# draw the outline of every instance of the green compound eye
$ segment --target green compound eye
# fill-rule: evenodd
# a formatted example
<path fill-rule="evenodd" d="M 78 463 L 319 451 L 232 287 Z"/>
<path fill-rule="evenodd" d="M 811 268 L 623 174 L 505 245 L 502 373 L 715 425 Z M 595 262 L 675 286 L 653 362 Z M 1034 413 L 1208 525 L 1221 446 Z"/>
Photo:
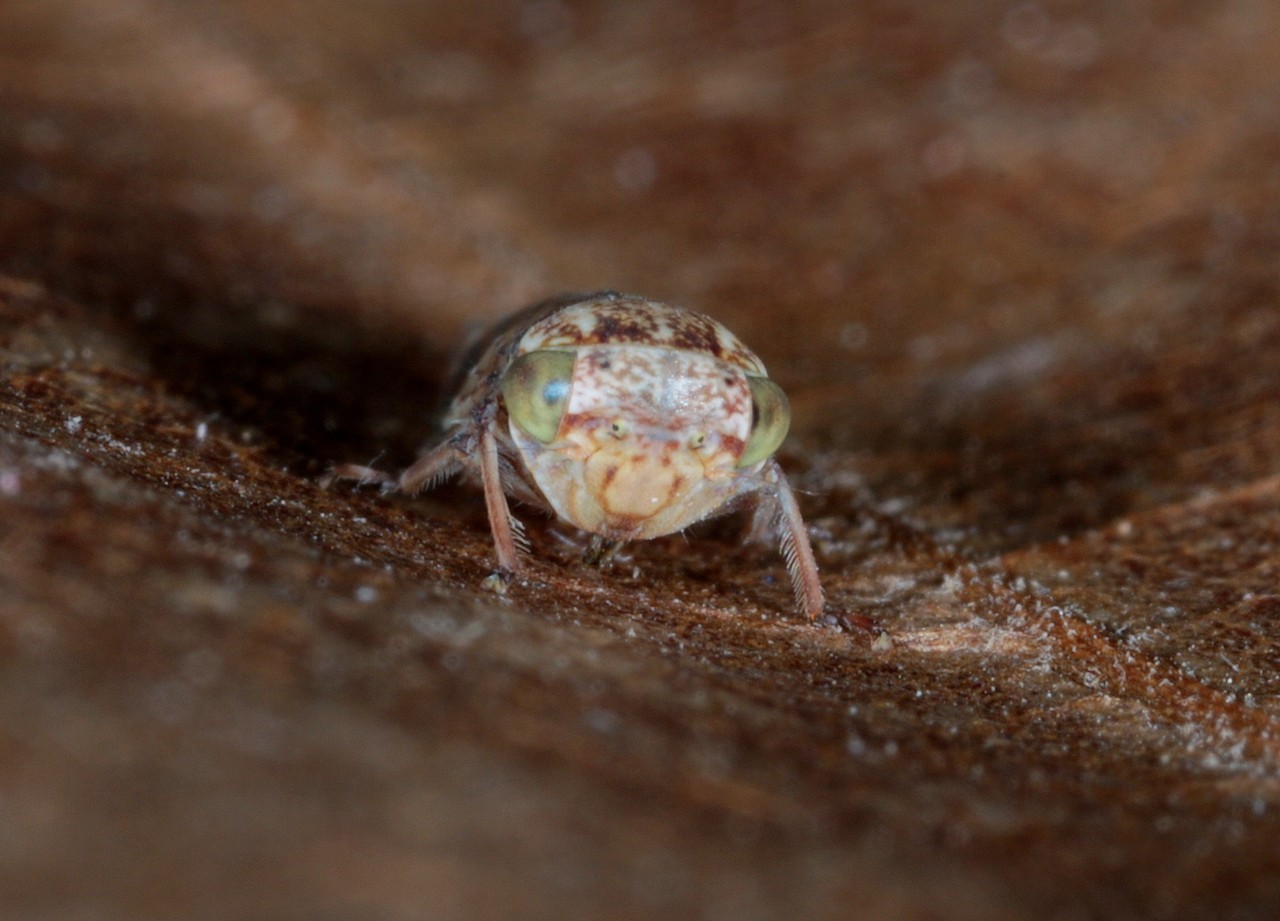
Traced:
<path fill-rule="evenodd" d="M 567 403 L 571 385 L 575 360 L 574 352 L 543 350 L 526 354 L 513 361 L 502 379 L 502 392 L 509 416 L 523 430 L 535 439 L 544 444 L 551 442 L 557 434 Z"/>
<path fill-rule="evenodd" d="M 739 468 L 751 466 L 766 459 L 774 453 L 781 444 L 788 432 L 790 421 L 789 403 L 782 389 L 767 378 L 748 376 L 747 381 L 752 395 L 753 405 L 751 433 L 737 462 Z"/>

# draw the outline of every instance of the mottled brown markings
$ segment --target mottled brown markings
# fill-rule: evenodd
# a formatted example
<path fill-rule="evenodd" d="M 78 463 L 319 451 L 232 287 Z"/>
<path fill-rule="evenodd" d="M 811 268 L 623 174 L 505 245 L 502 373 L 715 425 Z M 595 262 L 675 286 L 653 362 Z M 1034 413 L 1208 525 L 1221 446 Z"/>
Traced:
<path fill-rule="evenodd" d="M 562 342 L 569 345 L 584 345 L 646 343 L 653 341 L 658 330 L 658 323 L 650 313 L 636 308 L 636 300 L 631 299 L 622 303 L 612 300 L 598 302 L 594 305 L 589 325 L 585 329 L 569 317 L 549 325 L 546 334 L 548 340 Z"/>
<path fill-rule="evenodd" d="M 676 322 L 674 328 L 673 343 L 675 347 L 705 352 L 721 358 L 725 348 L 714 326 L 699 316 L 690 315 Z"/>
<path fill-rule="evenodd" d="M 550 318 L 538 332 L 539 347 L 568 347 L 615 344 L 620 345 L 635 344 L 694 350 L 756 373 L 762 371 L 757 358 L 730 332 L 708 317 L 636 297 L 611 295 L 591 297 L 574 306 L 590 307 L 589 323 L 581 325 L 582 316 Z"/>
<path fill-rule="evenodd" d="M 651 340 L 656 327 L 646 318 L 643 322 L 630 315 L 621 315 L 615 311 L 606 311 L 598 319 L 590 334 L 591 340 L 598 343 L 642 343 Z"/>

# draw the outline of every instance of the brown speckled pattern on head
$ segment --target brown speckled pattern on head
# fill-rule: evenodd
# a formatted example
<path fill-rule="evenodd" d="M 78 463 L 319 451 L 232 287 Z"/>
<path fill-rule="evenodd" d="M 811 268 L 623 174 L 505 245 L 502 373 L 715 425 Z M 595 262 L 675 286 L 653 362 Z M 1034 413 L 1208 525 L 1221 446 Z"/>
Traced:
<path fill-rule="evenodd" d="M 701 352 L 635 344 L 585 346 L 578 349 L 570 397 L 566 410 L 567 417 L 594 417 L 610 422 L 615 415 L 627 418 L 632 423 L 672 432 L 690 430 L 723 432 L 745 442 L 750 432 L 753 400 L 743 371 Z"/>
<path fill-rule="evenodd" d="M 562 308 L 532 324 L 519 342 L 517 353 L 521 354 L 542 349 L 574 349 L 582 346 L 634 344 L 704 353 L 753 375 L 767 375 L 763 363 L 731 331 L 715 320 L 702 314 L 632 295 L 597 295 Z"/>

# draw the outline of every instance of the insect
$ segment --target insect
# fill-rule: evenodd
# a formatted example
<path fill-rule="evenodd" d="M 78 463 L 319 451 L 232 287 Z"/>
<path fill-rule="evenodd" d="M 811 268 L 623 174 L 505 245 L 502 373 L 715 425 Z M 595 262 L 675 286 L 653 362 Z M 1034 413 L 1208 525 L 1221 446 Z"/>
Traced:
<path fill-rule="evenodd" d="M 708 517 L 755 501 L 754 534 L 777 534 L 800 610 L 812 621 L 823 613 L 823 594 L 807 532 L 791 488 L 773 455 L 789 430 L 790 412 L 786 394 L 769 378 L 761 361 L 728 329 L 705 315 L 633 295 L 604 292 L 560 296 L 534 304 L 501 322 L 465 356 L 443 423 L 443 438 L 396 478 L 365 466 L 339 465 L 325 479 L 375 482 L 390 490 L 412 495 L 462 471 L 482 485 L 497 558 L 496 584 L 503 585 L 521 569 L 517 547 L 525 544 L 522 525 L 510 513 L 506 495 L 546 509 L 593 536 L 591 555 L 626 541 L 670 535 Z"/>

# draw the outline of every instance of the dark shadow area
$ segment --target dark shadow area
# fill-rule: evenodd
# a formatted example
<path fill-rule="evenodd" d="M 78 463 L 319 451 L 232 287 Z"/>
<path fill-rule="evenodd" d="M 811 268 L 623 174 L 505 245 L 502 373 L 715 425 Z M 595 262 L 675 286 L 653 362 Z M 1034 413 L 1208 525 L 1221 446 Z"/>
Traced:
<path fill-rule="evenodd" d="M 393 471 L 410 462 L 431 434 L 454 344 L 425 342 L 420 329 L 408 330 L 368 319 L 342 300 L 330 267 L 306 264 L 284 241 L 245 221 L 201 219 L 147 198 L 125 175 L 100 175 L 86 162 L 62 167 L 88 180 L 92 195 L 59 196 L 31 179 L 32 167 L 20 150 L 0 146 L 0 272 L 41 283 L 51 291 L 95 308 L 113 329 L 123 332 L 169 392 L 191 401 L 213 423 L 222 423 L 300 476 L 317 476 L 330 462 L 373 461 Z"/>

